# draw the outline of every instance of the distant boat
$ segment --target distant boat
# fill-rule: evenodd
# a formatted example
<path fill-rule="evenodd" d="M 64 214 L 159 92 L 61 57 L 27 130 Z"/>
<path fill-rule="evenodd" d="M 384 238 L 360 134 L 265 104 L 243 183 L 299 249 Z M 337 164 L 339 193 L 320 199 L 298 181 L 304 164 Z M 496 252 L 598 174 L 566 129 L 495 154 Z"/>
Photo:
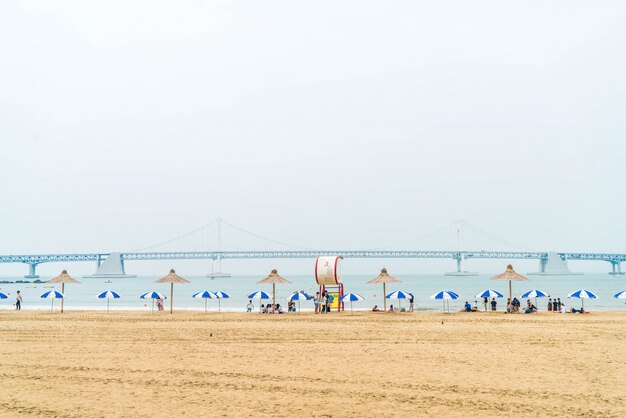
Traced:
<path fill-rule="evenodd" d="M 108 280 L 103 283 L 114 283 L 110 280 Z"/>

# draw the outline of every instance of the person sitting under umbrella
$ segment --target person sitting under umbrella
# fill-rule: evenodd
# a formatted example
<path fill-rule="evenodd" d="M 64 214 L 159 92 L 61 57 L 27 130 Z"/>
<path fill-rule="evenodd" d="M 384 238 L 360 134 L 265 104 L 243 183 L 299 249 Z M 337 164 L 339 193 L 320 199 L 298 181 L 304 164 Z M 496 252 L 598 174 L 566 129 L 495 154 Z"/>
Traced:
<path fill-rule="evenodd" d="M 530 300 L 531 299 L 527 300 L 527 307 L 524 311 L 525 314 L 534 313 L 532 312 L 537 312 L 537 309 L 534 304 L 532 304 Z"/>

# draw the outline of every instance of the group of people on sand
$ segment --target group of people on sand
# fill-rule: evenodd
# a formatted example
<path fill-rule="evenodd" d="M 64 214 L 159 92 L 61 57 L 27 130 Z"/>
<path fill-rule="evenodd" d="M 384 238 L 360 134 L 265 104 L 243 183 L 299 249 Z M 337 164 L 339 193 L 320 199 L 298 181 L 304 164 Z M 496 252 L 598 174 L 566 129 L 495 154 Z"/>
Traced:
<path fill-rule="evenodd" d="M 317 291 L 314 297 L 315 314 L 326 313 L 330 313 L 330 307 L 334 297 L 326 291 L 321 293 Z"/>
<path fill-rule="evenodd" d="M 267 305 L 261 304 L 260 309 L 260 313 L 263 314 L 284 314 L 285 312 L 281 306 L 280 304 L 270 304 L 268 303 Z"/>
<path fill-rule="evenodd" d="M 528 314 L 538 312 L 538 309 L 529 298 L 526 302 L 526 305 L 523 309 L 519 300 L 515 296 L 513 299 L 507 298 L 506 313 L 521 313 Z M 547 308 L 548 312 L 563 313 L 585 313 L 584 309 L 577 309 L 570 307 L 566 307 L 560 298 L 549 298 Z M 494 297 L 490 302 L 486 296 L 483 300 L 484 310 L 487 312 L 490 305 L 491 311 L 497 311 L 497 302 Z M 476 300 L 473 307 L 467 300 L 464 306 L 464 312 L 474 312 L 478 311 Z"/>

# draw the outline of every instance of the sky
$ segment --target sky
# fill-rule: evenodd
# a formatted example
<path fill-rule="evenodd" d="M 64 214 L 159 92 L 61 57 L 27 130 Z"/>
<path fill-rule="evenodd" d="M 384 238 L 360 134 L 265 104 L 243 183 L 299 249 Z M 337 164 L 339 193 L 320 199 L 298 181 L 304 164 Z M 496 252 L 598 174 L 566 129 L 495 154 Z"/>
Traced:
<path fill-rule="evenodd" d="M 626 3 L 618 1 L 262 1 L 40 1 L 0 2 L 0 254 L 20 254 L 123 251 L 147 247 L 195 229 L 219 217 L 259 235 L 306 248 L 375 248 L 410 241 L 462 219 L 497 237 L 532 250 L 625 252 L 626 64 Z M 373 272 L 383 264 L 405 273 L 453 270 L 453 261 L 362 260 L 350 263 L 353 272 Z M 259 260 L 229 264 L 234 273 L 256 273 L 277 265 L 295 274 L 311 272 L 311 260 Z M 454 232 L 436 242 L 414 242 L 415 248 L 455 249 Z M 262 240 L 241 236 L 232 249 L 262 248 Z M 135 273 L 159 272 L 172 262 L 138 264 Z M 502 260 L 474 262 L 473 268 L 494 271 L 502 270 Z M 0 275 L 24 274 L 26 265 L 0 265 Z M 191 273 L 201 273 L 207 262 L 175 262 Z M 608 271 L 608 264 L 577 264 L 579 270 Z M 52 274 L 65 265 L 40 265 L 40 272 Z M 92 273 L 92 264 L 72 265 L 78 273 Z M 477 245 L 468 235 L 465 246 Z"/>

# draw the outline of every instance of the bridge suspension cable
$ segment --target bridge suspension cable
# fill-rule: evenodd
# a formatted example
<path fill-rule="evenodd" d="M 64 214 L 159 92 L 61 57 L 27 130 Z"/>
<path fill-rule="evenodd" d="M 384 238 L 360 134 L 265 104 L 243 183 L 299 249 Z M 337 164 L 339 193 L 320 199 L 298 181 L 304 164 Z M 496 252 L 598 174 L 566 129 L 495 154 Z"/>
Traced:
<path fill-rule="evenodd" d="M 301 247 L 302 246 L 297 246 L 268 238 L 255 233 L 244 229 L 233 224 L 225 220 L 221 219 L 221 222 L 231 227 L 232 228 L 241 232 L 262 240 L 279 245 L 298 249 L 311 250 L 311 248 Z"/>
<path fill-rule="evenodd" d="M 188 232 L 178 236 L 158 243 L 145 247 L 138 249 L 132 251 L 139 252 L 151 249 L 172 243 L 180 240 L 195 234 L 208 228 L 212 226 L 217 222 L 218 222 L 219 218 L 207 224 Z"/>
<path fill-rule="evenodd" d="M 290 244 L 263 236 L 250 231 L 233 224 L 221 218 L 216 218 L 214 221 L 188 232 L 164 241 L 159 242 L 155 244 L 134 250 L 134 252 L 139 252 L 156 248 L 176 242 L 205 230 L 216 224 L 218 225 L 218 246 L 217 250 L 221 252 L 221 232 L 220 225 L 224 224 L 238 231 L 258 239 L 285 247 L 306 250 L 313 250 L 309 248 Z"/>
<path fill-rule="evenodd" d="M 489 233 L 462 219 L 445 226 L 412 239 L 391 245 L 373 248 L 370 250 L 379 250 L 399 247 L 407 245 L 430 238 L 453 228 L 466 228 L 490 240 L 498 243 L 510 248 L 514 248 L 528 250 L 528 247 L 515 244 Z M 458 248 L 459 252 L 462 248 Z"/>

